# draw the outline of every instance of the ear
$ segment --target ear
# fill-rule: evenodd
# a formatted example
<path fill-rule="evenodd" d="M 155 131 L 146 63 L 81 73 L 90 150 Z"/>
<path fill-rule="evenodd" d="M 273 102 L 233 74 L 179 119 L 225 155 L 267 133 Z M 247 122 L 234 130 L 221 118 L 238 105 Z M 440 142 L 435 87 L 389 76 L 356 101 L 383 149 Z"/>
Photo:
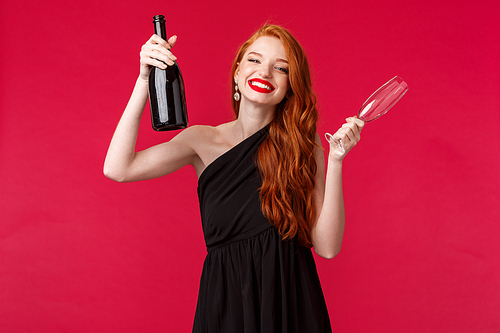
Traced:
<path fill-rule="evenodd" d="M 240 63 L 238 61 L 237 66 L 234 73 L 234 78 L 235 82 L 238 81 L 239 75 L 239 67 Z"/>

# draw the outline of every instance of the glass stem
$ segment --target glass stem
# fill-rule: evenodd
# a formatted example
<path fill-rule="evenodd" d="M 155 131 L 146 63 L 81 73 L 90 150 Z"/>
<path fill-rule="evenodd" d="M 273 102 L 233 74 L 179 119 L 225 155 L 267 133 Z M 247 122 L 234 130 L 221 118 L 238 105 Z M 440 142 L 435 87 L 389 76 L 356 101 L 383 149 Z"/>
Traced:
<path fill-rule="evenodd" d="M 325 136 L 327 140 L 330 144 L 334 144 L 338 146 L 342 151 L 344 154 L 345 152 L 345 150 L 342 144 L 342 140 L 329 133 L 325 133 Z"/>

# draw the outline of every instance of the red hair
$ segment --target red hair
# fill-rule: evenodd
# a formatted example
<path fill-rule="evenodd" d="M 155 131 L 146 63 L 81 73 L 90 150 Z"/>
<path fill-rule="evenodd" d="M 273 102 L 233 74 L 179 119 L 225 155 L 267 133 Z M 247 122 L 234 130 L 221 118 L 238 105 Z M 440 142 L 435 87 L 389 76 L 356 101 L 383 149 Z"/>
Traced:
<path fill-rule="evenodd" d="M 260 194 L 263 213 L 278 230 L 284 239 L 296 237 L 301 245 L 311 247 L 310 227 L 315 218 L 315 209 L 313 197 L 313 192 L 317 167 L 314 154 L 318 112 L 316 106 L 316 100 L 312 87 L 309 66 L 305 53 L 298 41 L 285 29 L 279 26 L 266 24 L 256 32 L 241 46 L 233 63 L 231 74 L 231 79 L 249 46 L 260 37 L 267 36 L 278 38 L 282 43 L 285 49 L 289 66 L 289 81 L 290 87 L 285 97 L 277 106 L 274 118 L 270 123 L 269 134 L 259 148 L 257 159 L 257 165 L 262 178 L 262 185 L 260 189 Z M 239 111 L 239 102 L 232 100 L 233 110 L 237 118 Z M 232 85 L 232 96 L 235 92 L 234 84 Z"/>

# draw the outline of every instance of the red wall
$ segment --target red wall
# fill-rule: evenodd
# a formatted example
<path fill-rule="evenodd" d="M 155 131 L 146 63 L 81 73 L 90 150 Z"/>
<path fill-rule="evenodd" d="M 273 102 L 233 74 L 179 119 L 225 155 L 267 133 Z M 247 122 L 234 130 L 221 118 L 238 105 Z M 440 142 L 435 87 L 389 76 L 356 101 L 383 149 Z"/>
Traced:
<path fill-rule="evenodd" d="M 316 259 L 335 332 L 500 332 L 500 173 L 500 100 L 498 1 L 335 1 L 219 2 L 184 0 L 169 5 L 167 1 L 16 1 L 2 1 L 0 16 L 0 332 L 190 332 L 205 251 L 196 193 L 197 179 L 190 167 L 157 180 L 117 185 L 101 174 L 107 147 L 138 74 L 139 49 L 152 33 L 152 15 L 167 14 L 167 32 L 180 36 L 175 51 L 185 79 L 190 124 L 218 124 L 230 119 L 229 67 L 238 45 L 268 19 L 288 27 L 304 46 L 310 58 L 321 114 L 319 133 L 337 130 L 344 118 L 355 114 L 363 102 L 377 87 L 397 74 L 409 83 L 409 92 L 386 116 L 366 126 L 360 144 L 346 157 L 344 171 L 347 223 L 342 253 L 332 261 Z M 151 128 L 146 110 L 139 136 L 138 149 L 169 140 L 174 133 L 155 133 Z"/>

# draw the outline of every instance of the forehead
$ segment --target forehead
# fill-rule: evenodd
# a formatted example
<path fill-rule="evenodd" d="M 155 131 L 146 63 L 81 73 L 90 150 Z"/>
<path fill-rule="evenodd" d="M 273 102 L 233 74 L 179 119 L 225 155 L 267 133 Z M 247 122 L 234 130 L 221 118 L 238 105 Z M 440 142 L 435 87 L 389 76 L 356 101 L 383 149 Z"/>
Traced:
<path fill-rule="evenodd" d="M 286 51 L 282 42 L 276 37 L 265 36 L 260 37 L 253 43 L 249 46 L 246 52 L 247 54 L 251 52 L 257 52 L 265 56 L 266 55 L 278 56 L 282 58 L 286 59 Z"/>

